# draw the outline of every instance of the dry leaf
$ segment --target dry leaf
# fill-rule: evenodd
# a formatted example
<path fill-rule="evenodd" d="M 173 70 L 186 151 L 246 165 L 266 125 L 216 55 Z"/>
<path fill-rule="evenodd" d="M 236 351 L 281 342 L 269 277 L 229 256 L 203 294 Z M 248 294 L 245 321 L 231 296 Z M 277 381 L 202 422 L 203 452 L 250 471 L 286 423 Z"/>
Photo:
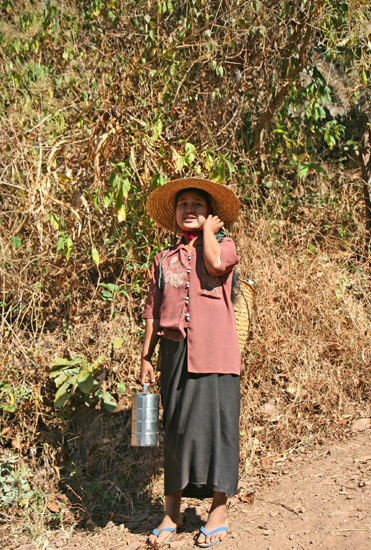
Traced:
<path fill-rule="evenodd" d="M 11 444 L 13 448 L 17 451 L 21 451 L 23 447 L 21 441 L 20 437 L 17 434 L 13 440 L 12 440 Z"/>
<path fill-rule="evenodd" d="M 52 512 L 52 513 L 56 513 L 59 512 L 59 505 L 55 502 L 53 500 L 49 500 L 51 501 L 48 501 L 47 506 L 48 510 Z"/>
<path fill-rule="evenodd" d="M 248 492 L 238 497 L 241 502 L 244 502 L 252 505 L 255 502 L 256 498 L 255 494 L 252 490 L 251 492 Z"/>

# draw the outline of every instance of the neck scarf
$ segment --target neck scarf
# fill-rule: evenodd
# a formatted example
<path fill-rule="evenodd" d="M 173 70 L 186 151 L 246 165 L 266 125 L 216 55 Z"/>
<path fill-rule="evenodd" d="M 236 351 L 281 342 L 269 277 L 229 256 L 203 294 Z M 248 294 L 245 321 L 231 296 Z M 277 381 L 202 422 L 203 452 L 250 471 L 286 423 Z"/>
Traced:
<path fill-rule="evenodd" d="M 192 232 L 181 229 L 178 225 L 178 227 L 182 233 L 190 242 L 200 235 L 203 230 L 203 227 L 200 228 L 192 233 Z"/>

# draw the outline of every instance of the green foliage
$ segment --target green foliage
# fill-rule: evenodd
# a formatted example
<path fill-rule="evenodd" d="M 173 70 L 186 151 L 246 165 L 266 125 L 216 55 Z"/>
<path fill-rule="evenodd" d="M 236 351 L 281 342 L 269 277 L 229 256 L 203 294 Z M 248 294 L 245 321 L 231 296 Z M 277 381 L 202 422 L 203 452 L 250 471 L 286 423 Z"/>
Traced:
<path fill-rule="evenodd" d="M 59 235 L 60 235 L 57 244 L 56 253 L 61 252 L 62 252 L 68 262 L 70 258 L 73 250 L 74 244 L 72 240 L 65 232 L 61 231 L 60 230 Z"/>
<path fill-rule="evenodd" d="M 49 374 L 50 378 L 54 379 L 57 390 L 54 400 L 54 404 L 56 408 L 64 407 L 69 400 L 77 394 L 84 397 L 86 403 L 96 405 L 99 400 L 102 400 L 104 406 L 110 413 L 116 408 L 117 402 L 108 390 L 101 388 L 106 374 L 102 370 L 102 366 L 106 360 L 106 356 L 100 356 L 95 362 L 91 363 L 81 356 L 77 355 L 72 359 L 62 358 L 56 357 L 51 364 L 52 369 Z M 118 391 L 126 390 L 121 384 Z"/>
<path fill-rule="evenodd" d="M 0 384 L 0 409 L 8 413 L 16 413 L 22 406 L 28 402 L 31 404 L 42 403 L 44 398 L 35 390 L 26 386 L 24 382 L 17 384 L 2 381 Z"/>
<path fill-rule="evenodd" d="M 11 454 L 2 456 L 0 463 L 0 500 L 3 506 L 13 506 L 11 505 L 25 506 L 28 500 L 32 497 L 33 493 L 29 483 L 30 474 L 31 474 L 30 470 L 25 466 L 23 462 L 20 463 L 19 458 L 14 455 Z"/>

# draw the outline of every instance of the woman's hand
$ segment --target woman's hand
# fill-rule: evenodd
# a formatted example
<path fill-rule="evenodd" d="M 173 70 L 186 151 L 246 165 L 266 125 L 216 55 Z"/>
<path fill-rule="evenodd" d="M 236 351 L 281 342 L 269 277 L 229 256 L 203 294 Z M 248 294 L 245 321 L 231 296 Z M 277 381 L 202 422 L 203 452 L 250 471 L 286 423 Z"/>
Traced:
<path fill-rule="evenodd" d="M 145 358 L 142 358 L 141 366 L 140 379 L 140 384 L 142 385 L 147 382 L 147 377 L 149 377 L 149 386 L 155 382 L 154 369 L 152 365 L 151 361 Z"/>
<path fill-rule="evenodd" d="M 219 232 L 223 225 L 223 223 L 218 216 L 214 215 L 214 216 L 210 214 L 207 218 L 203 226 L 203 230 L 207 232 L 208 231 L 212 232 L 214 235 Z"/>

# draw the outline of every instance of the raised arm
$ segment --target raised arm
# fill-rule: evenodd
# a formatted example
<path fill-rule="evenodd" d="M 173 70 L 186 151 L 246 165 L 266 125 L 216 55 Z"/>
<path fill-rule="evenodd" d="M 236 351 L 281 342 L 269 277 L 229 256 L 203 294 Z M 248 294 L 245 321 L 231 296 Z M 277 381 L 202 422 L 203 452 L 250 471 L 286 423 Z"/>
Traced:
<path fill-rule="evenodd" d="M 221 247 L 215 236 L 223 225 L 223 222 L 216 216 L 209 215 L 204 224 L 203 229 L 204 253 L 204 260 L 206 269 L 211 276 L 218 276 L 221 272 Z"/>

